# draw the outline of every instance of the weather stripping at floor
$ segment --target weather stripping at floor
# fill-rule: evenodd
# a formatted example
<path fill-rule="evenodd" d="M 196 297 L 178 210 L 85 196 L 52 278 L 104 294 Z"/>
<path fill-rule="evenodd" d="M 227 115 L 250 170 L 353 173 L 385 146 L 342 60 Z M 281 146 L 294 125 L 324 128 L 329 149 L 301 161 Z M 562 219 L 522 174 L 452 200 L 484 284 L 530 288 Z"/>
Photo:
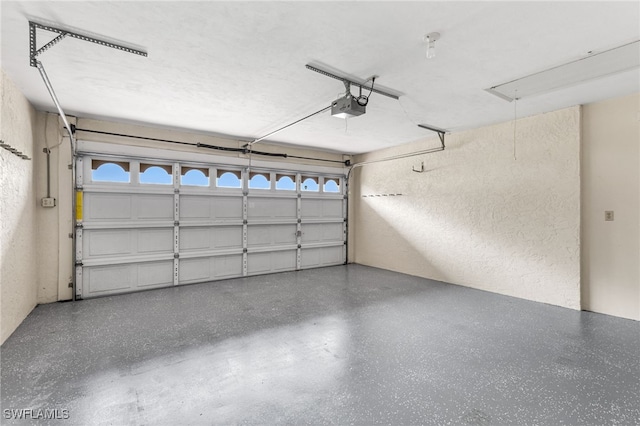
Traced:
<path fill-rule="evenodd" d="M 135 425 L 229 424 L 554 425 L 640 424 L 640 323 L 550 306 L 357 265 L 351 265 L 200 284 L 76 302 L 38 306 L 1 348 L 2 424 Z M 34 414 L 67 414 L 68 419 L 15 419 L 20 412 Z"/>

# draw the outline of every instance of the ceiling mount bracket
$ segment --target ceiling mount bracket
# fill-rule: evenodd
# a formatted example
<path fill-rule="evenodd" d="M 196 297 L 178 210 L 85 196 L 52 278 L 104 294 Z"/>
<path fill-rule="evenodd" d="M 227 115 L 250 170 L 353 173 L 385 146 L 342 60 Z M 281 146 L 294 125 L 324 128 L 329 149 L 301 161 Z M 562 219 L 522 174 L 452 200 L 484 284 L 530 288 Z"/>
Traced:
<path fill-rule="evenodd" d="M 87 36 L 70 31 L 29 21 L 30 39 L 30 66 L 37 67 L 37 62 L 36 57 L 53 46 L 58 43 L 67 36 L 123 51 L 134 54 L 146 57 L 147 53 L 146 52 L 121 45 Z M 59 34 L 58 36 L 39 49 L 37 49 L 36 42 L 36 29 L 40 29 Z"/>
<path fill-rule="evenodd" d="M 435 132 L 437 133 L 441 143 L 442 150 L 446 149 L 445 148 L 445 136 L 446 130 L 431 126 L 420 124 L 418 124 L 418 127 Z"/>
<path fill-rule="evenodd" d="M 345 95 L 347 95 L 347 96 L 351 94 L 351 83 L 348 81 L 347 80 L 343 80 L 343 81 L 345 88 Z M 361 88 L 360 86 L 360 90 L 362 90 Z"/>
<path fill-rule="evenodd" d="M 310 70 L 318 73 L 338 80 L 343 82 L 347 90 L 348 95 L 350 91 L 350 86 L 352 85 L 361 89 L 368 90 L 381 95 L 389 97 L 393 99 L 398 100 L 399 96 L 389 92 L 373 87 L 373 84 L 369 86 L 364 85 L 368 82 L 361 83 L 345 77 L 337 75 L 328 71 L 321 69 L 307 63 L 306 68 Z"/>

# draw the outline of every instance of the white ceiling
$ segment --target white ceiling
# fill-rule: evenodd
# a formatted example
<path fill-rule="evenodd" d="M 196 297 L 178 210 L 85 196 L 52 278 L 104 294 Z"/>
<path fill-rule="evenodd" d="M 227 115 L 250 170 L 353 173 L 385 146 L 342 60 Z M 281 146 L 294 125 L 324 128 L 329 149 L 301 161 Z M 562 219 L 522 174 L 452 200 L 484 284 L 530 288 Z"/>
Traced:
<path fill-rule="evenodd" d="M 246 139 L 257 138 L 331 104 L 345 90 L 341 82 L 305 69 L 307 63 L 325 66 L 361 80 L 377 74 L 376 84 L 403 94 L 398 101 L 373 93 L 365 115 L 347 120 L 331 117 L 329 112 L 314 116 L 273 136 L 269 141 L 350 153 L 361 153 L 435 136 L 415 125 L 420 123 L 456 131 L 514 119 L 514 104 L 487 93 L 484 89 L 606 50 L 640 39 L 640 2 L 240 2 L 186 2 L 180 1 L 130 2 L 19 2 L 1 1 L 2 68 L 37 109 L 56 110 L 36 68 L 29 67 L 28 20 L 72 30 L 148 51 L 146 58 L 75 39 L 67 38 L 39 56 L 67 115 L 149 124 Z M 635 70 L 517 101 L 517 115 L 526 116 L 640 91 L 640 70 Z M 423 36 L 430 31 L 441 32 L 436 59 L 426 60 Z M 38 48 L 55 35 L 38 30 Z"/>

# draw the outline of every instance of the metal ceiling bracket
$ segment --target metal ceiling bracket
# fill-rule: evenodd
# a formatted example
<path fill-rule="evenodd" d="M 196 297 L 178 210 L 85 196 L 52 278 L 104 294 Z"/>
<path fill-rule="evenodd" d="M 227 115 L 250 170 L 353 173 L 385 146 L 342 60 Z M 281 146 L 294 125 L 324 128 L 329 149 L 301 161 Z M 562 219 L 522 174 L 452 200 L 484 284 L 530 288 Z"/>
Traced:
<path fill-rule="evenodd" d="M 36 57 L 61 41 L 66 37 L 70 37 L 82 40 L 134 54 L 146 57 L 147 53 L 139 50 L 65 30 L 29 21 L 30 41 L 30 66 L 38 69 L 50 95 L 63 121 L 70 138 L 71 158 L 71 163 L 69 167 L 71 170 L 72 191 L 77 195 L 79 188 L 76 184 L 76 151 L 75 126 L 70 124 L 59 102 L 47 75 L 43 65 Z M 75 265 L 75 269 L 76 273 L 72 276 L 71 286 L 72 290 L 72 300 L 76 300 L 82 298 L 82 263 L 78 263 L 78 249 L 80 242 L 81 235 L 76 229 L 76 234 L 71 234 L 72 238 L 72 260 Z M 39 49 L 37 49 L 37 29 L 44 30 L 59 34 L 55 38 L 47 43 Z M 74 229 L 81 224 L 77 215 L 77 208 L 82 205 L 78 202 L 77 197 L 72 197 L 71 204 L 72 217 L 71 219 Z"/>
<path fill-rule="evenodd" d="M 316 67 L 309 64 L 307 64 L 306 67 L 308 69 L 329 77 L 336 79 L 343 82 L 348 92 L 350 89 L 350 84 L 361 89 L 367 90 L 398 100 L 400 96 L 379 89 L 372 86 L 365 86 L 366 82 L 364 83 L 360 83 L 345 77 L 337 75 L 325 70 Z"/>
<path fill-rule="evenodd" d="M 350 82 L 345 80 L 343 82 L 345 86 L 345 95 L 350 95 L 351 93 L 351 88 L 350 90 L 351 84 Z"/>
<path fill-rule="evenodd" d="M 147 53 L 143 51 L 106 41 L 87 36 L 70 31 L 29 21 L 30 37 L 30 66 L 37 67 L 37 62 L 36 57 L 53 46 L 58 43 L 67 36 L 108 47 L 134 54 L 146 57 Z M 59 34 L 58 36 L 37 50 L 36 35 L 37 28 Z"/>
<path fill-rule="evenodd" d="M 418 127 L 435 132 L 437 133 L 439 138 L 441 142 L 442 150 L 446 149 L 445 148 L 445 136 L 446 130 L 438 128 L 431 126 L 420 124 L 418 124 Z"/>

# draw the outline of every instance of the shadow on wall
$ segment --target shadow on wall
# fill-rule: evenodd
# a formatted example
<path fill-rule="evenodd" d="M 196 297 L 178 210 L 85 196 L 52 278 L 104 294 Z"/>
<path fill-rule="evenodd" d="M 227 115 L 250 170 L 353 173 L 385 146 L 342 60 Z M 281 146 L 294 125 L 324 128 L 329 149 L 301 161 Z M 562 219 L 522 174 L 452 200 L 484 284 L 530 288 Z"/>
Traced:
<path fill-rule="evenodd" d="M 453 277 L 438 268 L 429 260 L 435 257 L 426 244 L 419 244 L 408 225 L 409 216 L 405 210 L 401 216 L 392 216 L 396 213 L 385 212 L 385 207 L 393 203 L 395 206 L 406 205 L 408 196 L 398 197 L 378 197 L 362 200 L 358 207 L 358 214 L 357 247 L 366 247 L 366 250 L 356 250 L 355 263 L 362 264 L 417 276 L 424 276 L 426 270 L 429 278 L 440 281 L 450 282 Z"/>
<path fill-rule="evenodd" d="M 475 133 L 450 138 L 449 145 L 456 148 L 435 154 L 365 166 L 359 175 L 362 194 L 395 192 L 400 187 L 403 197 L 360 197 L 356 203 L 356 262 L 517 297 L 580 310 L 579 201 L 579 144 L 578 119 L 579 109 L 575 108 L 531 118 L 520 126 L 524 135 L 519 142 L 519 157 L 515 161 L 512 155 L 512 142 L 506 134 L 510 127 L 509 123 L 476 131 L 474 144 L 468 142 Z M 424 159 L 428 173 L 414 173 L 411 168 Z M 464 147 L 459 147 L 458 140 L 467 141 Z"/>

